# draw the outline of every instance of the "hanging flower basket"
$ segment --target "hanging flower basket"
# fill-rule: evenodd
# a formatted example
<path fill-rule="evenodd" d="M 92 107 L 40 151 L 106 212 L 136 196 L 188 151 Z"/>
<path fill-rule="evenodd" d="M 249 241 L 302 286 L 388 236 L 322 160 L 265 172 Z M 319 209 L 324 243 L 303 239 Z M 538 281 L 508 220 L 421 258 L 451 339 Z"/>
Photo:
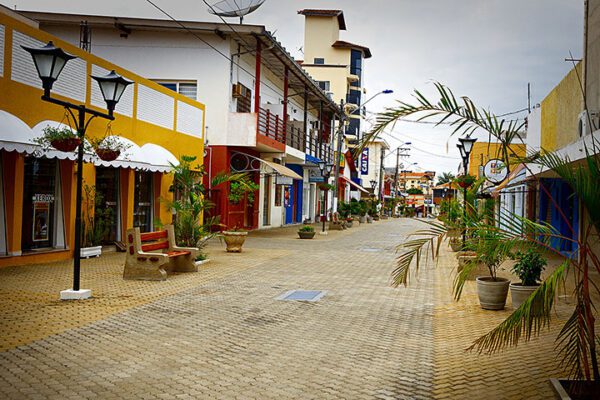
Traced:
<path fill-rule="evenodd" d="M 50 141 L 50 144 L 57 150 L 64 152 L 73 152 L 81 144 L 81 140 L 76 137 L 71 137 L 73 138 L 55 139 Z"/>
<path fill-rule="evenodd" d="M 461 175 L 456 178 L 455 181 L 461 188 L 467 188 L 474 184 L 476 181 L 476 177 L 471 175 Z"/>
<path fill-rule="evenodd" d="M 319 189 L 326 191 L 327 190 L 333 190 L 334 188 L 334 186 L 330 184 L 324 183 L 319 183 L 318 185 Z"/>
<path fill-rule="evenodd" d="M 121 153 L 121 151 L 119 150 L 108 149 L 102 148 L 96 148 L 96 153 L 101 160 L 108 162 L 113 161 L 117 159 Z"/>

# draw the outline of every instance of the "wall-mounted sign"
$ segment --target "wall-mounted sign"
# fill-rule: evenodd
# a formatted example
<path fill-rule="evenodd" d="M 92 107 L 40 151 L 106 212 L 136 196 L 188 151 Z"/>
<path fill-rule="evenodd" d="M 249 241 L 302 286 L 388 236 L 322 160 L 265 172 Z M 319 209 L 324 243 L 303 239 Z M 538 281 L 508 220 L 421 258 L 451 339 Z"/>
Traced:
<path fill-rule="evenodd" d="M 320 170 L 316 169 L 312 168 L 314 169 L 309 169 L 309 182 L 312 183 L 319 183 L 324 182 L 324 177 L 321 175 Z"/>
<path fill-rule="evenodd" d="M 485 164 L 483 173 L 486 179 L 492 183 L 497 184 L 501 183 L 507 177 L 508 173 L 508 169 L 503 161 L 498 159 L 492 159 Z"/>
<path fill-rule="evenodd" d="M 33 194 L 32 199 L 33 203 L 49 203 L 54 202 L 54 195 L 52 194 Z"/>
<path fill-rule="evenodd" d="M 279 175 L 277 175 L 276 178 L 276 184 L 279 185 L 293 185 L 293 178 L 285 176 Z"/>
<path fill-rule="evenodd" d="M 360 170 L 362 175 L 368 175 L 369 167 L 369 148 L 364 148 L 362 154 L 361 153 L 360 166 Z"/>

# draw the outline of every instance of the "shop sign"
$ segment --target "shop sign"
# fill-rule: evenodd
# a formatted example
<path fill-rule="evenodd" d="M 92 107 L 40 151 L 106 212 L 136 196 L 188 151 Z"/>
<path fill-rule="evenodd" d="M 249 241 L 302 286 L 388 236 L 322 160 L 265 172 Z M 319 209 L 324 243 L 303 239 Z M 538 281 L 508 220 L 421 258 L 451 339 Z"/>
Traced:
<path fill-rule="evenodd" d="M 363 151 L 361 155 L 360 164 L 360 170 L 362 175 L 368 175 L 369 165 L 369 148 L 364 148 Z"/>
<path fill-rule="evenodd" d="M 276 184 L 279 185 L 293 185 L 293 178 L 285 176 L 277 175 L 276 178 Z"/>
<path fill-rule="evenodd" d="M 55 199 L 53 194 L 35 194 L 32 198 L 33 203 L 49 203 L 54 202 L 54 198 Z"/>
<path fill-rule="evenodd" d="M 320 170 L 316 169 L 310 169 L 309 172 L 309 182 L 312 183 L 320 183 L 324 182 L 324 177 L 321 175 Z"/>
<path fill-rule="evenodd" d="M 498 159 L 492 159 L 485 164 L 483 173 L 486 179 L 492 183 L 498 184 L 505 180 L 508 174 L 508 169 L 503 161 Z"/>

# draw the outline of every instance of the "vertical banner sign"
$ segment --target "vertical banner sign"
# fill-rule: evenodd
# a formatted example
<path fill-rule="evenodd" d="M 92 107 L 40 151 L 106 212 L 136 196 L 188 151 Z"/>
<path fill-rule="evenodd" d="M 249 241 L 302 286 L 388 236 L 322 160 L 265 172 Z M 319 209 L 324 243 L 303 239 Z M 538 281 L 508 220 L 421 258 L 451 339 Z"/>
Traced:
<path fill-rule="evenodd" d="M 362 153 L 361 155 L 360 170 L 362 175 L 368 175 L 369 165 L 369 148 L 365 148 Z"/>

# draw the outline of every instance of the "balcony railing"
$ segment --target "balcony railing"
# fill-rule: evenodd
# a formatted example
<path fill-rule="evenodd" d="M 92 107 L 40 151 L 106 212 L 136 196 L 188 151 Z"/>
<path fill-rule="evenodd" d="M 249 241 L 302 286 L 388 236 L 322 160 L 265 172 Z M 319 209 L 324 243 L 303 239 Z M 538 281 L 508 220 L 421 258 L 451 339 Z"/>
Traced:
<path fill-rule="evenodd" d="M 287 126 L 286 144 L 289 146 L 294 148 L 305 153 L 306 149 L 306 143 L 304 131 L 301 128 L 295 127 L 290 123 L 288 123 Z"/>
<path fill-rule="evenodd" d="M 269 110 L 267 110 L 260 108 L 258 113 L 257 128 L 257 134 L 261 135 L 282 143 L 286 143 L 286 133 L 284 127 L 284 122 L 282 118 L 278 115 L 273 113 Z"/>

